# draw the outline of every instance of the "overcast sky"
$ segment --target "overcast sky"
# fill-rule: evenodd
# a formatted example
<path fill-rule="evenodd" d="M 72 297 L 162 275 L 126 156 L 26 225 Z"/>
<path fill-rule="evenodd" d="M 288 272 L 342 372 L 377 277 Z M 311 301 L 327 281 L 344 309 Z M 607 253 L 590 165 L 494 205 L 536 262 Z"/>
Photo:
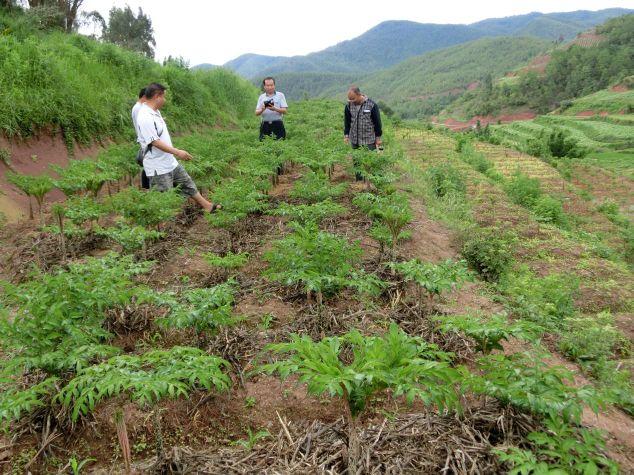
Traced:
<path fill-rule="evenodd" d="M 152 20 L 156 42 L 156 58 L 160 60 L 168 55 L 185 57 L 193 65 L 203 63 L 222 64 L 244 53 L 256 53 L 268 55 L 301 55 L 320 50 L 359 35 L 381 22 L 388 20 L 407 20 L 425 23 L 472 23 L 487 18 L 511 16 L 538 11 L 542 13 L 581 10 L 596 10 L 615 7 L 634 8 L 634 0 L 484 0 L 427 2 L 412 0 L 347 0 L 320 0 L 311 2 L 296 0 L 261 1 L 241 0 L 216 1 L 196 0 L 155 0 L 151 1 L 129 0 L 85 0 L 83 10 L 97 10 L 107 19 L 111 6 L 123 7 L 127 4 L 136 12 L 140 6 Z"/>

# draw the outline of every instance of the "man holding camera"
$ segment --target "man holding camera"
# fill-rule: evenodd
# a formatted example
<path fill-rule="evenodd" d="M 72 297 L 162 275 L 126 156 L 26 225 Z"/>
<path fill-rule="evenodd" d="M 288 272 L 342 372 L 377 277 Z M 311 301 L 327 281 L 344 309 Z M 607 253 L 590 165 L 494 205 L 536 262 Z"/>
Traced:
<path fill-rule="evenodd" d="M 361 92 L 358 86 L 351 86 L 348 91 L 348 102 L 345 107 L 344 112 L 344 140 L 346 144 L 351 143 L 353 149 L 364 147 L 372 151 L 382 147 L 382 126 L 379 108 L 377 104 Z"/>
<path fill-rule="evenodd" d="M 273 135 L 276 140 L 285 138 L 286 134 L 283 121 L 283 115 L 286 114 L 288 106 L 284 94 L 275 90 L 275 79 L 271 77 L 266 77 L 262 82 L 264 93 L 259 96 L 255 112 L 256 116 L 261 116 L 262 120 L 261 122 L 259 140 L 261 141 L 266 136 Z"/>

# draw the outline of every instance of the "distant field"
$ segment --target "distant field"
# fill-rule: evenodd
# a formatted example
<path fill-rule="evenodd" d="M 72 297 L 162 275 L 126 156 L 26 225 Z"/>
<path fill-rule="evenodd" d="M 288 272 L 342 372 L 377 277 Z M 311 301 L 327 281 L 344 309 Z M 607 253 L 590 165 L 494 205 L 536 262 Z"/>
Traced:
<path fill-rule="evenodd" d="M 610 170 L 621 176 L 634 180 L 634 149 L 629 149 L 629 150 L 605 152 L 597 152 L 589 154 L 584 160 L 586 163 Z"/>
<path fill-rule="evenodd" d="M 541 116 L 533 120 L 493 126 L 493 133 L 504 144 L 515 148 L 524 149 L 529 139 L 538 137 L 541 132 L 548 133 L 555 128 L 564 130 L 583 147 L 593 152 L 607 152 L 634 148 L 634 115 L 629 114 L 615 116 L 593 117 L 588 118 L 556 115 Z"/>
<path fill-rule="evenodd" d="M 624 112 L 628 113 L 634 111 L 634 90 L 623 92 L 616 92 L 608 90 L 603 90 L 598 92 L 578 99 L 573 102 L 572 106 L 561 112 L 565 115 L 575 115 L 581 112 L 590 111 L 616 113 L 620 113 Z"/>

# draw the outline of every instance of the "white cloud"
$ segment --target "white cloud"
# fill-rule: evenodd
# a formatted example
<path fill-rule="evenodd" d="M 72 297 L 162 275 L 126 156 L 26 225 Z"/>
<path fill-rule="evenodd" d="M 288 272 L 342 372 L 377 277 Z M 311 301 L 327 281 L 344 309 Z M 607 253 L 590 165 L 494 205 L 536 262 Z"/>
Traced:
<path fill-rule="evenodd" d="M 384 20 L 406 20 L 428 23 L 472 23 L 486 18 L 510 16 L 539 11 L 543 13 L 586 9 L 591 10 L 616 7 L 632 7 L 632 0 L 612 0 L 609 5 L 599 0 L 587 0 L 477 1 L 417 2 L 401 0 L 380 1 L 376 0 L 354 0 L 346 2 L 331 0 L 312 2 L 281 0 L 274 2 L 236 0 L 225 2 L 210 2 L 199 0 L 155 0 L 151 2 L 136 0 L 84 0 L 84 10 L 99 10 L 106 19 L 111 6 L 124 7 L 127 3 L 135 11 L 140 7 L 152 18 L 157 44 L 156 53 L 159 60 L 169 55 L 185 57 L 192 65 L 204 62 L 221 64 L 244 53 L 255 53 L 271 55 L 300 55 L 319 50 L 359 35 Z"/>

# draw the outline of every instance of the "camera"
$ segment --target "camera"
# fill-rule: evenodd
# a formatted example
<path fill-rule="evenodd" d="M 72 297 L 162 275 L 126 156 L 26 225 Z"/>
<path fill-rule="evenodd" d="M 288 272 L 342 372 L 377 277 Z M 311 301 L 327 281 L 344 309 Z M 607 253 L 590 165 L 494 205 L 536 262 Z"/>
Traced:
<path fill-rule="evenodd" d="M 265 108 L 272 107 L 274 106 L 274 101 L 275 100 L 271 99 L 263 102 L 263 104 Z"/>

